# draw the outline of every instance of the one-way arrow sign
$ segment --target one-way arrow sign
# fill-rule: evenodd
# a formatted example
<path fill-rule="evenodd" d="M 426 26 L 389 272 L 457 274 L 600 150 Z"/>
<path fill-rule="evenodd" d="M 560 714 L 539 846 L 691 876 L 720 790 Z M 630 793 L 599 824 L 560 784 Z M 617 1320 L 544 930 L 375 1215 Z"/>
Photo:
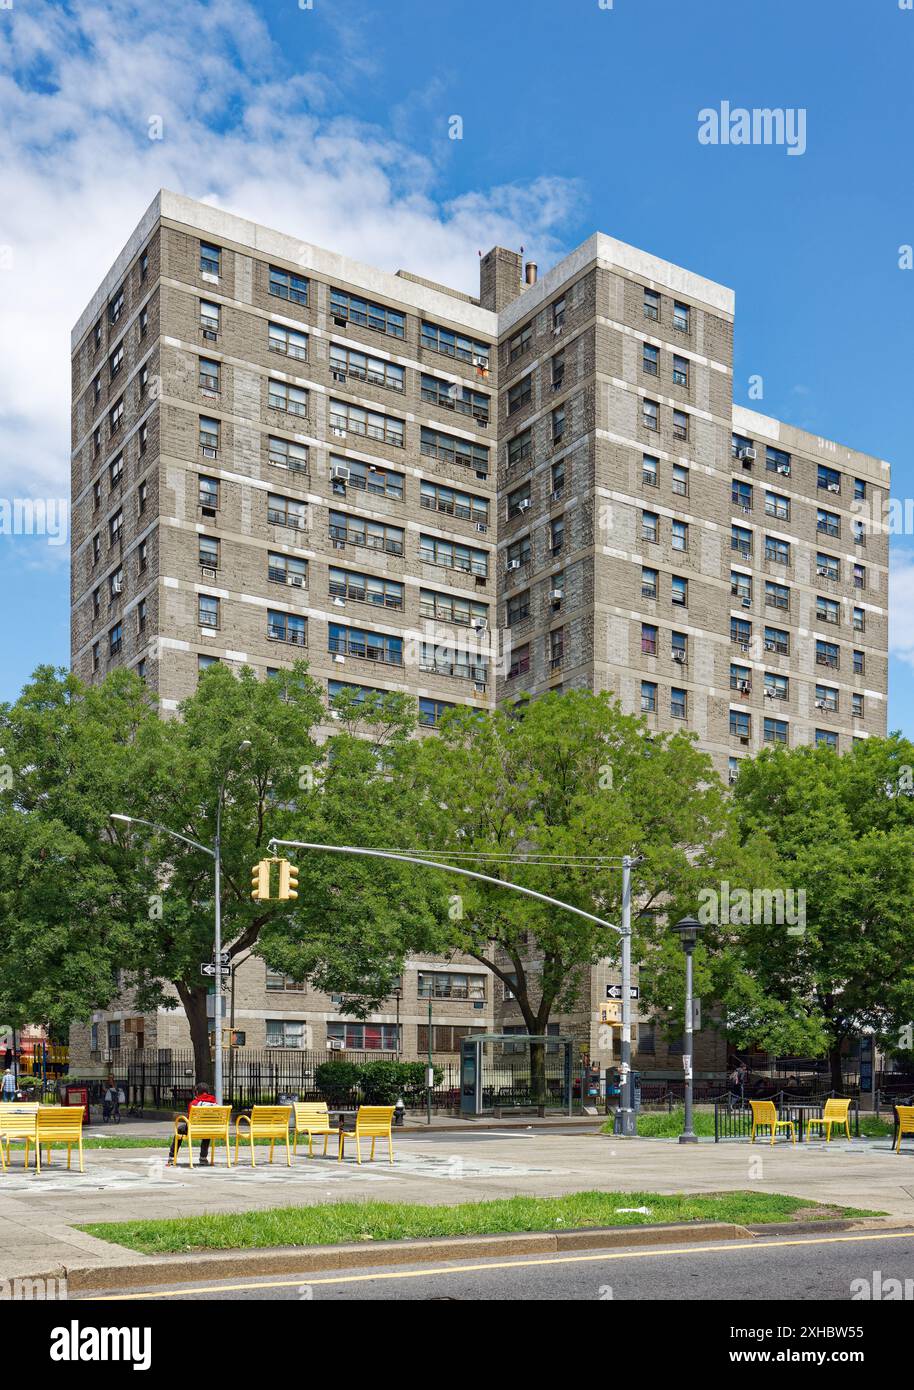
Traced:
<path fill-rule="evenodd" d="M 231 971 L 229 966 L 223 965 L 217 965 L 211 962 L 201 963 L 200 969 L 203 976 L 212 977 L 218 976 L 223 977 L 230 975 Z"/>
<path fill-rule="evenodd" d="M 622 989 L 621 985 L 610 984 L 606 986 L 606 997 L 609 999 L 622 999 Z M 630 986 L 630 999 L 635 1000 L 639 999 L 639 987 L 635 986 Z"/>

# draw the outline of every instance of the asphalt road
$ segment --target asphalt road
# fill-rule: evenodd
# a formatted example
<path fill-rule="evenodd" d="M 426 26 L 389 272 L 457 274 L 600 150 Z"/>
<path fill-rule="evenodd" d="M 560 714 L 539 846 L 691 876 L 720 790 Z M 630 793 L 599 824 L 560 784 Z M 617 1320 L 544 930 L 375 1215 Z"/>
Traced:
<path fill-rule="evenodd" d="M 231 1280 L 104 1296 L 140 1301 L 279 1300 L 287 1301 L 440 1300 L 477 1301 L 596 1301 L 621 1300 L 692 1301 L 730 1299 L 752 1301 L 851 1300 L 861 1281 L 885 1292 L 888 1279 L 907 1281 L 907 1299 L 914 1297 L 914 1231 L 759 1237 L 752 1241 L 616 1249 L 603 1252 L 409 1266 Z"/>

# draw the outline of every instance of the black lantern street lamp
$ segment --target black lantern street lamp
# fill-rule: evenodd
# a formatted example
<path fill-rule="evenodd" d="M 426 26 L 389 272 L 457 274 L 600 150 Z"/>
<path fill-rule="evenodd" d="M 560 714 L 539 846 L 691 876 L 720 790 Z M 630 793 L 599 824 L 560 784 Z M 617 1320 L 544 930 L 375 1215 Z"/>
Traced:
<path fill-rule="evenodd" d="M 684 1131 L 679 1138 L 679 1143 L 696 1143 L 697 1138 L 693 1131 L 693 969 L 692 954 L 704 925 L 692 916 L 686 916 L 673 925 L 673 931 L 677 933 L 686 956 L 685 1029 L 683 1043 L 684 1097 L 685 1112 L 684 1121 Z"/>

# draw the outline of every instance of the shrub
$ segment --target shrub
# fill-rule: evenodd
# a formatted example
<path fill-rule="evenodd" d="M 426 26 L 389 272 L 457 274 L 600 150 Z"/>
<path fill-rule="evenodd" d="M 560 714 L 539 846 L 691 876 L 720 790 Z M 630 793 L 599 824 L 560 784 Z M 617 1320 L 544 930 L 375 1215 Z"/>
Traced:
<path fill-rule="evenodd" d="M 364 1064 L 359 1068 L 363 1099 L 368 1104 L 394 1104 L 401 1095 L 406 1106 L 420 1103 L 425 1093 L 425 1065 L 419 1062 L 378 1061 Z M 440 1068 L 435 1068 L 435 1084 L 440 1082 L 443 1074 Z"/>
<path fill-rule="evenodd" d="M 329 1103 L 337 1104 L 347 1101 L 351 1094 L 359 1088 L 361 1068 L 354 1063 L 343 1060 L 334 1060 L 320 1064 L 315 1070 L 315 1085 Z"/>

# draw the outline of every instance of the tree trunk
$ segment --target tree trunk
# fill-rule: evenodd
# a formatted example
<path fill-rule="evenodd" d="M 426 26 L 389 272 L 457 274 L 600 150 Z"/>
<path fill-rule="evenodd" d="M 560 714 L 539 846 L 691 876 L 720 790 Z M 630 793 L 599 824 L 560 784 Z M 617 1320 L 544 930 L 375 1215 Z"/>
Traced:
<path fill-rule="evenodd" d="M 210 1049 L 209 1036 L 209 1019 L 207 1013 L 207 1001 L 208 993 L 205 987 L 189 986 L 179 981 L 176 986 L 188 1021 L 194 1055 L 195 1081 L 213 1084 L 213 1060 Z"/>
<path fill-rule="evenodd" d="M 843 1079 L 842 1062 L 841 1041 L 829 1047 L 828 1057 L 830 1066 L 831 1082 L 831 1089 L 839 1091 L 843 1088 Z"/>
<path fill-rule="evenodd" d="M 540 1041 L 530 1043 L 530 1076 L 531 1096 L 533 1104 L 540 1106 L 546 1105 L 546 1045 Z"/>

